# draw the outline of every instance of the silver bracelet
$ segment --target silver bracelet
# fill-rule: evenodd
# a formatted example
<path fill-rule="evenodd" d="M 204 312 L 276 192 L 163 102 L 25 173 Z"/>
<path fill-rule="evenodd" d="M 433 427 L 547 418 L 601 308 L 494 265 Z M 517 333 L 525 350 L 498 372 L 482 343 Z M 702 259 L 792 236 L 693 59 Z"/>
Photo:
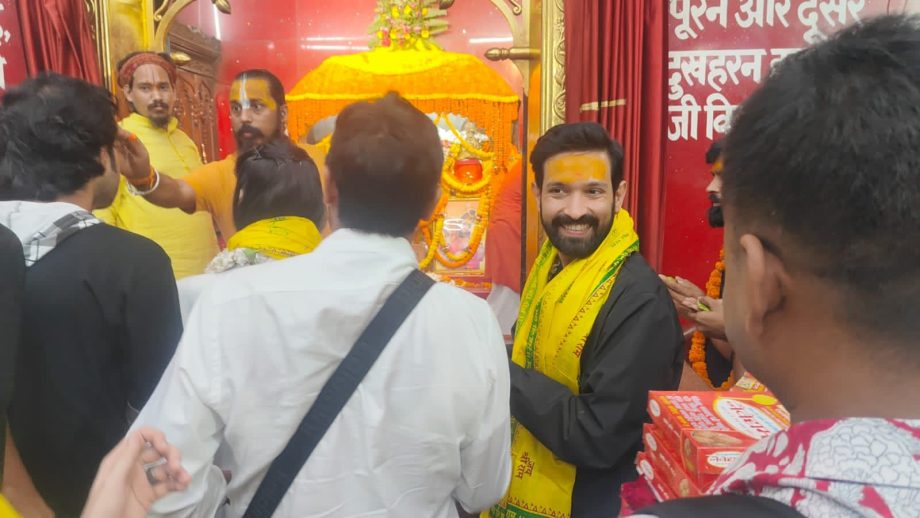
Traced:
<path fill-rule="evenodd" d="M 147 195 L 155 191 L 158 187 L 160 183 L 160 173 L 154 168 L 155 179 L 154 183 L 152 187 L 146 190 L 138 190 L 134 185 L 129 182 L 128 181 L 126 185 L 129 192 L 134 195 L 143 196 Z"/>

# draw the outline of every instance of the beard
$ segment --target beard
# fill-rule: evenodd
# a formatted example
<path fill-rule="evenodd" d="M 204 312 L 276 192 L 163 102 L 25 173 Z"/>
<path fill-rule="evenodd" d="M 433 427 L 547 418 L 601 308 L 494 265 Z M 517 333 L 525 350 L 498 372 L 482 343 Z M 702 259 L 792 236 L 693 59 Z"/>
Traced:
<path fill-rule="evenodd" d="M 707 217 L 709 225 L 713 228 L 720 228 L 724 227 L 724 216 L 721 204 L 721 197 L 715 193 L 710 193 L 709 197 L 712 205 L 708 210 Z"/>
<path fill-rule="evenodd" d="M 259 129 L 247 124 L 243 124 L 239 129 L 234 132 L 234 137 L 236 141 L 237 147 L 240 153 L 244 152 L 254 147 L 259 143 L 265 141 L 265 134 Z"/>
<path fill-rule="evenodd" d="M 586 215 L 576 219 L 563 215 L 558 215 L 548 222 L 541 218 L 544 230 L 552 245 L 562 254 L 571 259 L 580 259 L 591 256 L 604 240 L 612 227 L 613 217 L 602 226 L 598 218 L 591 215 Z M 587 236 L 579 238 L 562 235 L 562 227 L 569 225 L 577 225 L 580 224 L 587 225 L 591 231 Z"/>
<path fill-rule="evenodd" d="M 160 102 L 153 102 L 147 107 L 148 111 L 148 119 L 156 126 L 162 128 L 167 127 L 171 119 L 170 109 L 168 104 Z M 154 113 L 154 108 L 161 108 L 163 111 L 159 113 Z"/>
<path fill-rule="evenodd" d="M 262 130 L 250 125 L 244 124 L 234 132 L 234 136 L 237 146 L 238 153 L 242 153 L 268 141 L 273 140 L 281 135 L 280 130 L 274 132 L 273 134 L 266 136 Z M 279 122 L 278 128 L 281 127 Z"/>

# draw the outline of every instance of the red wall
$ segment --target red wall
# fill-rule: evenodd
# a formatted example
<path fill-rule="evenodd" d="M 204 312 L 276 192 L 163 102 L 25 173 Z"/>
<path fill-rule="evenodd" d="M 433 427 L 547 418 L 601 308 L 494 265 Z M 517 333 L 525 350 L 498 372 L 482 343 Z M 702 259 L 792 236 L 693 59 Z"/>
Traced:
<path fill-rule="evenodd" d="M 19 19 L 15 0 L 0 0 L 0 94 L 10 87 L 26 78 L 27 73 L 21 36 Z"/>
<path fill-rule="evenodd" d="M 704 156 L 713 138 L 718 138 L 727 129 L 728 113 L 756 88 L 769 71 L 771 62 L 789 49 L 797 49 L 856 20 L 883 13 L 889 8 L 899 11 L 904 7 L 904 1 L 872 0 L 760 0 L 753 2 L 730 0 L 708 0 L 710 9 L 704 13 L 695 6 L 708 3 L 697 0 L 670 0 L 668 77 L 669 81 L 668 141 L 666 145 L 664 239 L 662 272 L 687 278 L 702 286 L 707 279 L 722 243 L 722 232 L 709 228 L 705 216 L 710 203 L 704 190 L 710 179 Z M 681 125 L 685 113 L 690 124 Z M 747 5 L 753 6 L 752 12 L 741 8 Z M 682 112 L 681 105 L 692 107 Z M 758 17 L 757 4 L 763 8 Z"/>

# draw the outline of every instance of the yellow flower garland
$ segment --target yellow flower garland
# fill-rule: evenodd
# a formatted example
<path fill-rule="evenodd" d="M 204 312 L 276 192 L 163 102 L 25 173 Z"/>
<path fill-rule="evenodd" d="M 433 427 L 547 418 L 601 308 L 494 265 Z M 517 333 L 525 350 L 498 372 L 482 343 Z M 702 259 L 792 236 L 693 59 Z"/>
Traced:
<path fill-rule="evenodd" d="M 443 195 L 431 218 L 426 221 L 422 221 L 420 226 L 422 234 L 428 248 L 426 255 L 419 263 L 421 269 L 426 269 L 434 259 L 447 268 L 459 268 L 468 262 L 477 252 L 484 236 L 486 230 L 492 202 L 492 191 L 489 187 L 481 196 L 478 204 L 476 221 L 468 243 L 461 254 L 454 254 L 449 251 L 444 240 L 443 230 L 444 216 L 444 208 L 450 197 L 448 194 Z"/>
<path fill-rule="evenodd" d="M 730 374 L 723 384 L 718 387 L 714 386 L 708 375 L 706 359 L 706 343 L 707 339 L 703 333 L 696 331 L 692 336 L 690 349 L 688 355 L 688 360 L 695 372 L 711 387 L 716 390 L 729 390 L 734 384 L 734 373 Z M 722 283 L 723 273 L 725 269 L 724 260 L 724 249 L 720 251 L 720 256 L 714 267 L 706 284 L 705 292 L 708 297 L 713 298 L 720 298 L 722 293 Z"/>
<path fill-rule="evenodd" d="M 494 173 L 494 164 L 490 170 L 483 169 L 483 178 L 472 184 L 466 184 L 456 179 L 453 174 L 453 168 L 456 161 L 456 155 L 450 153 L 445 160 L 442 176 L 442 187 L 446 190 L 450 191 L 455 194 L 465 197 L 474 197 L 490 186 L 492 182 Z"/>
<path fill-rule="evenodd" d="M 446 157 L 442 171 L 442 186 L 444 193 L 430 218 L 421 222 L 420 227 L 421 233 L 428 248 L 425 257 L 419 262 L 420 268 L 425 269 L 435 261 L 448 268 L 460 268 L 473 258 L 479 249 L 486 230 L 493 202 L 493 184 L 496 180 L 495 153 L 480 150 L 468 143 L 444 114 L 440 114 L 434 123 L 445 121 L 448 127 L 457 138 L 459 142 L 451 145 Z M 479 198 L 476 214 L 476 220 L 468 243 L 460 255 L 450 252 L 445 242 L 443 233 L 444 211 L 448 202 L 452 198 Z M 472 184 L 467 184 L 455 178 L 453 174 L 454 164 L 462 149 L 482 160 L 493 161 L 491 167 L 483 170 L 483 178 Z"/>

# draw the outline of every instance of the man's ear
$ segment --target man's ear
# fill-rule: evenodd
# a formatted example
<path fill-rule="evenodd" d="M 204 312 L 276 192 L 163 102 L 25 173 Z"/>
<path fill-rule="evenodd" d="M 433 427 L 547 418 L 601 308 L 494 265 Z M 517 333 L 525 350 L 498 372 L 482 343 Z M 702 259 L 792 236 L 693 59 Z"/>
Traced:
<path fill-rule="evenodd" d="M 328 205 L 335 205 L 338 201 L 338 196 L 337 187 L 327 167 L 323 173 L 325 179 L 323 193 L 324 191 L 324 202 Z"/>
<path fill-rule="evenodd" d="M 531 185 L 531 187 L 532 193 L 535 199 L 538 203 L 540 202 L 542 190 L 540 186 L 538 185 L 536 181 L 534 181 Z"/>
<path fill-rule="evenodd" d="M 622 208 L 625 198 L 627 191 L 627 184 L 625 180 L 620 182 L 616 189 L 615 194 L 614 213 L 619 212 Z"/>
<path fill-rule="evenodd" d="M 765 322 L 770 316 L 783 307 L 785 301 L 788 282 L 788 277 L 784 263 L 779 257 L 765 247 L 760 238 L 752 234 L 744 234 L 740 239 L 740 245 L 742 252 L 742 267 L 745 271 L 745 288 L 744 292 L 747 299 L 747 313 L 744 317 L 744 323 L 747 334 L 756 340 L 765 333 Z"/>
<path fill-rule="evenodd" d="M 285 104 L 279 108 L 279 114 L 283 132 L 287 129 L 288 111 L 288 106 Z"/>

